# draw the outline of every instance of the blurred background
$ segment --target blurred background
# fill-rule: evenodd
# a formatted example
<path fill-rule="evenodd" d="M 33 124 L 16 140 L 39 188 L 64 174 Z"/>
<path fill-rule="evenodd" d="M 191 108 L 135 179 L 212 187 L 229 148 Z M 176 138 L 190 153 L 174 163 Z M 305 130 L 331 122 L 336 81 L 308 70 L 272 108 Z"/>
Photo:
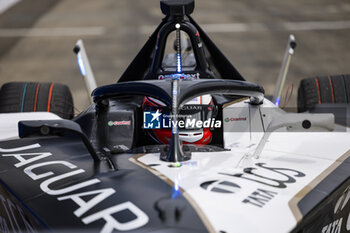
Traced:
<path fill-rule="evenodd" d="M 76 108 L 82 110 L 89 105 L 84 85 L 72 49 L 78 39 L 83 39 L 98 85 L 103 85 L 116 82 L 163 17 L 159 7 L 159 0 L 0 0 L 0 85 L 12 81 L 26 81 L 57 82 L 66 84 L 71 88 Z M 312 76 L 350 73 L 350 0 L 299 0 L 291 1 L 269 0 L 197 0 L 195 11 L 192 15 L 239 71 L 248 81 L 255 82 L 263 85 L 267 94 L 273 94 L 274 88 L 283 57 L 289 34 L 294 34 L 298 45 L 292 60 L 283 94 L 293 83 L 294 91 L 288 107 L 296 107 L 297 88 L 301 79 Z"/>

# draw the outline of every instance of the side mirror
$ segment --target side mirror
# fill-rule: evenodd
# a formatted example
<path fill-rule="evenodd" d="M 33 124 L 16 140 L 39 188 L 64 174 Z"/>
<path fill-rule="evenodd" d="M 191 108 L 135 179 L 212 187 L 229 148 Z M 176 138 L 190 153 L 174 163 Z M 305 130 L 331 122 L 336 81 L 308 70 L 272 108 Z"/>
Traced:
<path fill-rule="evenodd" d="M 68 133 L 76 135 L 80 137 L 92 157 L 96 161 L 100 161 L 100 159 L 93 148 L 91 144 L 86 136 L 82 131 L 80 125 L 72 121 L 68 120 L 62 120 L 47 120 L 25 121 L 21 121 L 18 123 L 19 135 L 20 138 L 44 137 L 55 136 L 63 137 Z"/>

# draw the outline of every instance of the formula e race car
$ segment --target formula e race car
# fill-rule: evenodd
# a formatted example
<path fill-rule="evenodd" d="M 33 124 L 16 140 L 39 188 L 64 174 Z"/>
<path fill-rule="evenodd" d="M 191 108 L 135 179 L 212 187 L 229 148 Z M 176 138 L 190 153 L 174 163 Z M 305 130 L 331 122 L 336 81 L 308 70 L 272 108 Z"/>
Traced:
<path fill-rule="evenodd" d="M 92 91 L 92 105 L 74 118 L 71 94 L 67 86 L 54 83 L 9 83 L 2 86 L 0 94 L 0 232 L 174 232 L 249 232 L 292 233 L 310 232 L 331 233 L 350 232 L 350 136 L 347 125 L 347 105 L 350 88 L 350 75 L 341 75 L 304 79 L 299 88 L 299 113 L 288 113 L 278 107 L 279 95 L 272 101 L 264 97 L 264 89 L 259 85 L 247 82 L 225 57 L 190 15 L 194 9 L 194 0 L 161 1 L 161 9 L 165 17 L 116 84 L 95 88 L 82 42 L 78 42 L 75 48 L 82 74 L 86 77 L 87 85 Z M 296 45 L 292 39 L 288 45 L 286 62 Z M 281 74 L 285 74 L 289 63 L 284 63 Z"/>

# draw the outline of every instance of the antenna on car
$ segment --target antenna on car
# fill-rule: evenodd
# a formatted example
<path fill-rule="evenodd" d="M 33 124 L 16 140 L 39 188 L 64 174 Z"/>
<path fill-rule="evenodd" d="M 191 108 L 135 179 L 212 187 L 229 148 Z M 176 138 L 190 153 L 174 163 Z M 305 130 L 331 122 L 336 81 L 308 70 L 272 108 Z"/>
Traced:
<path fill-rule="evenodd" d="M 169 150 L 164 153 L 161 153 L 161 159 L 168 162 L 179 162 L 183 161 L 188 160 L 192 157 L 190 153 L 185 153 L 183 150 L 179 136 L 178 121 L 178 106 L 179 108 L 178 98 L 180 90 L 180 74 L 174 74 L 174 75 L 171 80 L 172 94 L 172 104 L 171 119 L 173 123 L 171 128 L 172 136 L 169 144 Z"/>
<path fill-rule="evenodd" d="M 172 112 L 171 120 L 176 124 L 172 124 L 172 135 L 169 150 L 161 154 L 161 159 L 170 162 L 178 162 L 182 161 L 189 160 L 191 157 L 190 153 L 184 153 L 179 136 L 179 130 L 177 125 L 178 117 L 178 98 L 180 90 L 180 85 L 182 72 L 181 51 L 181 39 L 180 24 L 183 19 L 185 15 L 189 15 L 193 12 L 194 8 L 194 0 L 162 0 L 160 3 L 161 10 L 165 15 L 170 17 L 174 17 L 176 24 L 175 23 L 176 33 L 177 52 L 176 61 L 177 61 L 176 68 L 177 74 L 171 75 L 172 99 Z"/>
<path fill-rule="evenodd" d="M 91 105 L 93 101 L 91 94 L 93 91 L 97 86 L 95 78 L 91 68 L 90 62 L 89 62 L 87 54 L 82 40 L 78 40 L 73 50 L 77 57 L 77 60 L 81 74 L 85 83 L 86 88 L 88 92 L 89 98 Z"/>
<path fill-rule="evenodd" d="M 283 88 L 286 78 L 290 63 L 292 55 L 293 55 L 297 44 L 296 43 L 294 35 L 291 34 L 288 41 L 284 57 L 281 68 L 279 74 L 273 98 L 273 103 L 277 106 L 281 105 L 280 104 L 281 97 Z"/>

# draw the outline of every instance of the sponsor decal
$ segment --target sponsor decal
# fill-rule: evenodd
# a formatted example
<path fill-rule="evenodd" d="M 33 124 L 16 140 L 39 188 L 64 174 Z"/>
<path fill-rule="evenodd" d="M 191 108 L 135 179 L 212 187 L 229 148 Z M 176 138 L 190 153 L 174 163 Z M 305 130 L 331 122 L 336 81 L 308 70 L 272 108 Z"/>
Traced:
<path fill-rule="evenodd" d="M 293 169 L 287 168 L 268 167 L 263 163 L 255 163 L 257 167 L 253 167 L 245 168 L 242 173 L 232 173 L 234 174 L 226 173 L 218 173 L 225 176 L 234 177 L 239 179 L 243 179 L 247 180 L 268 186 L 276 188 L 281 188 L 283 189 L 287 187 L 287 184 L 294 183 L 297 181 L 294 177 L 303 177 L 306 175 L 299 171 Z M 271 173 L 265 173 L 266 175 L 262 175 L 253 171 L 259 171 L 264 170 Z M 283 179 L 277 179 L 275 174 L 277 174 L 283 177 Z M 288 173 L 292 173 L 294 175 L 289 175 Z M 272 175 L 270 176 L 268 174 Z"/>
<path fill-rule="evenodd" d="M 189 80 L 198 79 L 200 78 L 200 74 L 198 73 L 194 74 L 179 74 L 181 80 Z M 159 75 L 158 78 L 160 80 L 170 80 L 174 78 L 174 77 L 173 73 L 172 75 Z"/>
<path fill-rule="evenodd" d="M 54 183 L 81 174 L 85 173 L 85 170 L 78 168 L 75 164 L 63 160 L 41 161 L 45 158 L 53 157 L 53 154 L 49 152 L 43 152 L 27 153 L 26 151 L 31 149 L 40 148 L 41 144 L 34 144 L 28 146 L 9 149 L 0 149 L 1 156 L 10 159 L 15 160 L 14 166 L 22 171 L 32 180 L 36 182 L 41 190 L 48 195 L 57 197 L 57 200 L 67 202 L 67 201 L 74 202 L 77 207 L 72 214 L 79 218 L 83 223 L 87 225 L 94 222 L 98 222 L 104 224 L 100 232 L 106 233 L 110 233 L 114 231 L 127 231 L 134 230 L 143 226 L 148 223 L 149 217 L 140 209 L 136 205 L 129 201 L 123 202 L 98 211 L 94 213 L 86 214 L 89 210 L 103 202 L 107 198 L 111 199 L 113 195 L 116 195 L 116 191 L 112 188 L 106 188 L 87 191 L 82 192 L 81 189 L 102 182 L 97 178 L 90 179 L 59 189 L 53 189 L 49 187 Z M 64 166 L 70 170 L 62 174 L 55 174 L 49 169 L 50 165 L 59 166 Z M 126 211 L 131 212 L 134 217 L 130 219 L 119 218 L 121 217 L 117 214 Z M 87 195 L 90 199 L 86 200 Z M 45 167 L 45 172 L 42 171 Z"/>
<path fill-rule="evenodd" d="M 245 199 L 242 202 L 246 204 L 250 204 L 258 207 L 262 207 L 271 200 L 279 193 L 272 191 L 270 191 L 265 189 L 261 189 L 259 188 L 250 195 Z"/>
<path fill-rule="evenodd" d="M 250 167 L 243 169 L 243 172 L 226 173 L 220 172 L 218 174 L 228 178 L 223 180 L 219 180 L 207 181 L 200 184 L 200 187 L 208 191 L 227 194 L 232 194 L 237 192 L 244 186 L 239 183 L 242 179 L 247 181 L 256 183 L 261 186 L 247 197 L 241 201 L 243 203 L 255 206 L 260 208 L 265 206 L 269 202 L 277 195 L 279 194 L 277 190 L 287 188 L 288 185 L 296 182 L 296 178 L 300 178 L 305 176 L 305 174 L 301 172 L 294 169 L 287 168 L 273 167 L 266 166 L 265 163 L 256 163 L 254 167 Z M 270 188 L 276 188 L 273 192 Z"/>
<path fill-rule="evenodd" d="M 108 124 L 108 126 L 126 126 L 124 125 L 129 126 L 131 125 L 131 121 L 109 121 Z"/>
<path fill-rule="evenodd" d="M 201 111 L 203 108 L 203 106 L 199 105 L 185 105 L 181 107 L 180 110 L 194 110 Z"/>
<path fill-rule="evenodd" d="M 347 204 L 349 202 L 350 196 L 350 186 L 348 187 L 347 188 L 342 195 L 338 200 L 335 206 L 334 210 L 334 214 L 337 214 L 341 212 Z"/>
<path fill-rule="evenodd" d="M 338 219 L 328 225 L 327 225 L 322 228 L 322 233 L 341 233 L 341 229 L 342 223 L 343 218 L 339 218 L 341 219 Z"/>
<path fill-rule="evenodd" d="M 322 233 L 338 233 L 347 231 L 350 231 L 350 213 L 348 203 L 349 203 L 350 195 L 350 186 L 348 186 L 340 197 L 336 203 L 333 211 L 335 220 L 332 222 L 322 227 Z M 342 229 L 343 223 L 346 221 L 345 229 Z"/>
<path fill-rule="evenodd" d="M 200 186 L 204 189 L 212 192 L 223 193 L 235 193 L 239 191 L 240 191 L 241 187 L 238 185 L 232 182 L 223 180 L 211 180 L 213 181 L 208 181 L 201 184 Z"/>
<path fill-rule="evenodd" d="M 223 121 L 228 122 L 242 121 L 246 121 L 248 119 L 245 117 L 240 117 L 236 118 L 232 117 L 230 118 L 228 117 Z"/>
<path fill-rule="evenodd" d="M 164 129 L 168 128 L 169 129 L 173 127 L 171 126 L 177 127 L 176 126 L 181 129 L 198 128 L 220 128 L 222 124 L 223 123 L 219 120 L 214 119 L 216 118 L 210 118 L 204 121 L 193 118 L 191 118 L 190 114 L 189 116 L 183 115 L 185 116 L 179 115 L 178 118 L 186 118 L 184 119 L 180 119 L 176 121 L 172 120 L 172 116 L 171 115 L 163 114 L 158 110 L 156 112 L 152 111 L 145 111 L 143 114 L 143 128 L 146 129 Z"/>

